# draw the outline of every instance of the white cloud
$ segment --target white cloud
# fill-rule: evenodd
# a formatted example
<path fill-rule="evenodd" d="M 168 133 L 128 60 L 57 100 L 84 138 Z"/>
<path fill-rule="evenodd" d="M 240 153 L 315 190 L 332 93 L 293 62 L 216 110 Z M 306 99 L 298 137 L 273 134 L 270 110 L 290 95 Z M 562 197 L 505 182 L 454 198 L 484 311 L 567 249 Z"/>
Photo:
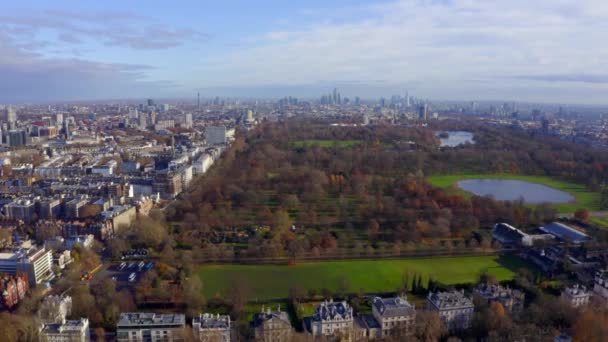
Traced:
<path fill-rule="evenodd" d="M 221 86 L 249 86 L 279 84 L 313 84 L 321 80 L 359 80 L 363 82 L 380 79 L 396 85 L 419 84 L 418 89 L 436 97 L 447 96 L 455 90 L 462 94 L 462 87 L 469 87 L 472 96 L 495 96 L 495 93 L 482 95 L 488 80 L 496 80 L 509 96 L 531 96 L 530 91 L 536 89 L 538 98 L 549 99 L 552 95 L 541 91 L 555 91 L 554 87 L 538 86 L 538 83 L 556 82 L 563 83 L 563 92 L 569 87 L 577 87 L 581 78 L 576 75 L 608 74 L 608 48 L 603 43 L 608 35 L 608 7 L 603 0 L 507 0 L 405 0 L 392 3 L 370 6 L 374 18 L 346 24 L 319 24 L 293 31 L 268 32 L 257 46 L 214 58 L 203 71 L 206 79 Z M 591 87 L 584 87 L 577 94 L 606 90 L 604 84 L 597 82 Z M 555 74 L 563 77 L 546 77 Z M 471 80 L 486 80 L 479 83 Z"/>

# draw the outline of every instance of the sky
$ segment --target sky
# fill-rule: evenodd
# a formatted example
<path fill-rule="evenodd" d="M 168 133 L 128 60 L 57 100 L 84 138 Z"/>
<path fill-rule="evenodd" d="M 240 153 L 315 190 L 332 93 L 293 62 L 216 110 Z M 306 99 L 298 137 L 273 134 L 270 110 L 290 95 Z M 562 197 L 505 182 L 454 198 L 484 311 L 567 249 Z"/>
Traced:
<path fill-rule="evenodd" d="M 231 97 L 318 97 L 338 86 L 344 96 L 371 98 L 408 93 L 421 98 L 470 101 L 499 100 L 560 103 L 608 104 L 608 7 L 603 0 L 298 0 L 181 0 L 27 1 L 0 0 L 0 103 L 136 98 L 194 98 L 199 91 L 202 97 L 226 96 Z"/>

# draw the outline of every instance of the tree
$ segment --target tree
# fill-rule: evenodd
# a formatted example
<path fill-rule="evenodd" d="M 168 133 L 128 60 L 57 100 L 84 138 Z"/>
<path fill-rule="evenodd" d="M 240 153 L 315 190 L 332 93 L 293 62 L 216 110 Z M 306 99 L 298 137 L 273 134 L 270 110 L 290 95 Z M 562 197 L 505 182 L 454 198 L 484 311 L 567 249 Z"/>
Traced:
<path fill-rule="evenodd" d="M 573 336 L 575 341 L 584 341 L 595 342 L 606 341 L 608 338 L 608 311 L 605 309 L 601 309 L 597 312 L 592 309 L 586 309 L 579 317 L 573 327 Z"/>
<path fill-rule="evenodd" d="M 589 218 L 590 214 L 589 214 L 588 210 L 587 210 L 583 208 L 580 208 L 575 211 L 574 216 L 577 220 L 584 221 L 586 222 Z"/>
<path fill-rule="evenodd" d="M 445 325 L 439 316 L 438 313 L 424 310 L 420 310 L 422 311 L 417 311 L 416 316 L 415 335 L 420 341 L 427 342 L 432 342 L 437 341 L 448 332 Z"/>
<path fill-rule="evenodd" d="M 186 279 L 183 285 L 183 296 L 189 316 L 193 316 L 200 312 L 203 308 L 205 304 L 205 299 L 203 295 L 203 285 L 200 278 L 196 275 Z"/>

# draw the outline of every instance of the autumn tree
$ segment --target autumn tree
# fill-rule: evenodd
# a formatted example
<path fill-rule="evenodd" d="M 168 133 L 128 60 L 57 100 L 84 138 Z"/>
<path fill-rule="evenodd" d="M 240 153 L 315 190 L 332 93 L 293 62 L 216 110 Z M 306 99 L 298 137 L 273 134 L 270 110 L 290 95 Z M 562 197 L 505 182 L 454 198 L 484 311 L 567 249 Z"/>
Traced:
<path fill-rule="evenodd" d="M 590 214 L 589 214 L 588 210 L 587 210 L 583 208 L 580 208 L 575 211 L 574 216 L 577 219 L 581 221 L 585 221 L 586 222 L 589 218 Z"/>

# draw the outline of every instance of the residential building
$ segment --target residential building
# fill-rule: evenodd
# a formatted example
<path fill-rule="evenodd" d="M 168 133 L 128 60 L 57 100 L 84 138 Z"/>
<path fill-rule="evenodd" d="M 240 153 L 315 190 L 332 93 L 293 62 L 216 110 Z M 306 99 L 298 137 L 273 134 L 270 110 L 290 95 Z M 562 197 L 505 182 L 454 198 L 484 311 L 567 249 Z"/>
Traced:
<path fill-rule="evenodd" d="M 39 219 L 55 219 L 59 217 L 61 213 L 61 207 L 62 201 L 58 198 L 51 198 L 49 199 L 44 199 L 38 202 L 38 213 Z"/>
<path fill-rule="evenodd" d="M 144 342 L 169 341 L 184 341 L 183 334 L 185 327 L 185 315 L 181 314 L 167 314 L 145 313 L 121 313 L 117 324 L 116 335 L 118 342 Z"/>
<path fill-rule="evenodd" d="M 205 342 L 231 342 L 231 320 L 229 315 L 214 315 L 209 313 L 205 313 L 193 318 L 192 323 L 193 335 L 198 341 Z"/>
<path fill-rule="evenodd" d="M 261 313 L 255 313 L 252 325 L 254 332 L 255 341 L 272 342 L 287 341 L 291 340 L 293 330 L 287 312 L 281 311 L 279 306 L 276 311 L 272 311 L 270 308 L 262 309 Z"/>
<path fill-rule="evenodd" d="M 226 126 L 210 126 L 205 128 L 205 135 L 207 144 L 212 145 L 216 145 L 225 144 L 227 141 L 227 131 Z"/>
<path fill-rule="evenodd" d="M 26 223 L 30 223 L 34 221 L 36 214 L 36 208 L 34 200 L 25 198 L 13 201 L 5 206 L 5 212 L 8 218 L 15 220 L 20 220 Z"/>
<path fill-rule="evenodd" d="M 564 300 L 573 307 L 579 307 L 586 306 L 589 302 L 589 301 L 593 293 L 584 286 L 576 284 L 570 287 L 566 287 L 562 292 L 560 298 Z"/>
<path fill-rule="evenodd" d="M 322 303 L 317 307 L 314 315 L 305 321 L 305 325 L 308 332 L 315 338 L 323 337 L 328 339 L 332 339 L 348 342 L 353 341 L 354 331 L 354 321 L 353 310 L 346 301 L 336 302 L 329 300 Z"/>
<path fill-rule="evenodd" d="M 415 306 L 409 303 L 405 297 L 399 297 L 385 298 L 375 297 L 372 301 L 372 314 L 379 324 L 381 328 L 381 332 L 379 337 L 384 338 L 392 336 L 402 337 L 405 336 L 409 336 L 413 334 L 416 314 Z"/>
<path fill-rule="evenodd" d="M 474 310 L 474 305 L 471 299 L 465 296 L 464 291 L 454 291 L 442 292 L 430 292 L 427 297 L 427 308 L 428 310 L 437 312 L 449 331 L 452 332 L 464 330 L 470 328 Z"/>
<path fill-rule="evenodd" d="M 27 273 L 30 286 L 36 286 L 36 285 L 54 278 L 54 275 L 52 271 L 52 252 L 43 248 L 30 247 L 28 248 L 17 248 L 14 252 L 4 253 L 0 253 L 0 271 L 8 274 L 15 275 L 18 273 L 23 272 Z"/>
<path fill-rule="evenodd" d="M 78 320 L 63 320 L 62 322 L 54 323 L 47 323 L 42 325 L 40 332 L 41 340 L 47 342 L 86 342 L 90 341 L 89 322 L 88 318 L 82 318 Z"/>
<path fill-rule="evenodd" d="M 519 313 L 523 311 L 525 300 L 525 294 L 521 291 L 498 285 L 484 283 L 474 289 L 474 294 L 484 299 L 489 303 L 494 302 L 499 302 L 507 310 L 512 313 Z"/>
<path fill-rule="evenodd" d="M 605 272 L 597 272 L 594 279 L 594 285 L 593 292 L 594 298 L 596 298 L 599 302 L 603 302 L 604 304 L 608 304 L 608 274 Z"/>
<path fill-rule="evenodd" d="M 19 272 L 15 275 L 6 274 L 0 275 L 0 309 L 9 310 L 15 307 L 19 302 L 25 298 L 25 296 L 29 290 L 29 283 L 27 274 Z"/>

